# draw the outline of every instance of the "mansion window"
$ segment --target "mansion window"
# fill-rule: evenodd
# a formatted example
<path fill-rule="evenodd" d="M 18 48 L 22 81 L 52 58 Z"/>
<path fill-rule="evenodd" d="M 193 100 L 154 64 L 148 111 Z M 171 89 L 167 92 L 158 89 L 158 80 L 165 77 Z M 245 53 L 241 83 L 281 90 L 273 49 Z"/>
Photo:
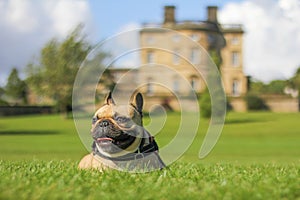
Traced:
<path fill-rule="evenodd" d="M 148 95 L 150 96 L 154 94 L 154 90 L 153 83 L 152 82 L 148 82 L 147 85 L 147 95 Z"/>
<path fill-rule="evenodd" d="M 198 42 L 200 37 L 199 36 L 198 34 L 193 34 L 190 36 L 192 40 Z"/>
<path fill-rule="evenodd" d="M 172 36 L 172 40 L 175 42 L 179 42 L 180 40 L 180 35 L 178 34 L 176 34 Z"/>
<path fill-rule="evenodd" d="M 179 85 L 180 87 L 179 82 L 178 80 L 174 80 L 173 83 L 173 91 L 176 93 L 180 92 L 179 91 Z"/>
<path fill-rule="evenodd" d="M 153 36 L 149 36 L 146 38 L 147 44 L 153 44 L 154 42 L 155 41 Z"/>
<path fill-rule="evenodd" d="M 180 64 L 180 56 L 179 55 L 180 53 L 178 49 L 175 49 L 173 53 L 173 64 L 177 65 Z"/>
<path fill-rule="evenodd" d="M 238 45 L 239 43 L 239 38 L 237 37 L 233 37 L 231 40 L 231 44 L 234 45 Z"/>
<path fill-rule="evenodd" d="M 232 61 L 232 66 L 237 67 L 240 65 L 239 61 L 240 63 L 239 58 L 239 53 L 235 51 L 233 52 L 232 53 L 231 59 Z"/>
<path fill-rule="evenodd" d="M 192 90 L 196 90 L 197 88 L 197 78 L 195 77 L 191 77 L 190 82 Z"/>
<path fill-rule="evenodd" d="M 147 54 L 147 63 L 154 63 L 154 52 L 152 51 L 148 51 Z"/>
<path fill-rule="evenodd" d="M 195 48 L 193 48 L 192 50 L 191 48 L 190 58 L 190 62 L 193 64 L 200 64 L 200 58 L 201 54 L 199 49 Z"/>
<path fill-rule="evenodd" d="M 232 95 L 235 96 L 239 96 L 240 95 L 239 86 L 239 81 L 237 80 L 233 80 L 232 87 Z"/>

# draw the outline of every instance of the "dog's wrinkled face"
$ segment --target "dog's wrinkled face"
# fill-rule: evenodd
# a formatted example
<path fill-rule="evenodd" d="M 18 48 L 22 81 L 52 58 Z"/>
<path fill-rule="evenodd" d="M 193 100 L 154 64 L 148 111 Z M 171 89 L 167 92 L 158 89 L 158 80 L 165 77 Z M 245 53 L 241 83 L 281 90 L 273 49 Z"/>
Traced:
<path fill-rule="evenodd" d="M 115 104 L 112 98 L 110 93 L 106 99 L 106 104 L 97 110 L 92 120 L 92 126 L 91 133 L 99 151 L 103 154 L 110 157 L 120 156 L 121 152 L 135 152 L 141 142 L 143 135 L 142 120 L 141 111 L 142 113 L 143 100 L 141 95 L 139 92 L 135 97 L 131 104 L 119 106 Z"/>

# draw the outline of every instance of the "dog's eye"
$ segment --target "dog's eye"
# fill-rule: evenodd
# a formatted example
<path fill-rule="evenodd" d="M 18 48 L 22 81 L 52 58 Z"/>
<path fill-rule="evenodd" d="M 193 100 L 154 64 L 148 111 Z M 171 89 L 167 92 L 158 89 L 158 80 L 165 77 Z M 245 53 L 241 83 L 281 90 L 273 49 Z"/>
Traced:
<path fill-rule="evenodd" d="M 116 119 L 115 120 L 120 123 L 124 123 L 128 121 L 129 120 L 125 117 L 116 117 Z"/>
<path fill-rule="evenodd" d="M 93 117 L 92 120 L 92 124 L 95 124 L 97 121 L 98 120 L 97 117 Z"/>

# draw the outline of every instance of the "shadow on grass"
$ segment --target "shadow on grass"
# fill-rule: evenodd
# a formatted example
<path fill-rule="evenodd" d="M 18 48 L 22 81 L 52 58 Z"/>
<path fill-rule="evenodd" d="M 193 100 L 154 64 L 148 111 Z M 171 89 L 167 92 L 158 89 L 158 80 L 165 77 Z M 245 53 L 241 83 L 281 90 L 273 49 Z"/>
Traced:
<path fill-rule="evenodd" d="M 28 130 L 24 131 L 20 130 L 13 131 L 15 130 L 10 130 L 4 131 L 0 130 L 0 136 L 3 135 L 50 135 L 59 134 L 59 131 L 42 130 L 38 131 L 40 130 Z"/>
<path fill-rule="evenodd" d="M 247 123 L 253 123 L 264 122 L 271 121 L 267 119 L 226 119 L 225 124 L 232 124 Z"/>

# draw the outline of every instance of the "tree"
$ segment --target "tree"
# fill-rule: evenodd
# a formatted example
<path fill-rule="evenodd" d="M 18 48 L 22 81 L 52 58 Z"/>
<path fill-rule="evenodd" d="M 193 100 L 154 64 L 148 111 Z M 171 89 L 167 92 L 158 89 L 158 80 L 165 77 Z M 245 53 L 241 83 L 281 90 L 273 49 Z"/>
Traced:
<path fill-rule="evenodd" d="M 4 88 L 0 87 L 0 100 L 2 98 L 5 93 L 5 92 Z"/>
<path fill-rule="evenodd" d="M 300 66 L 296 71 L 294 76 L 291 78 L 290 82 L 293 88 L 298 90 L 298 91 L 300 95 Z"/>
<path fill-rule="evenodd" d="M 273 80 L 275 81 L 271 81 L 268 85 L 268 92 L 272 94 L 284 94 L 284 90 L 285 88 L 288 84 L 289 83 L 285 80 Z"/>
<path fill-rule="evenodd" d="M 32 87 L 38 94 L 43 95 L 50 98 L 54 100 L 54 101 L 59 112 L 69 112 L 72 104 L 72 93 L 73 85 L 78 69 L 90 50 L 91 46 L 85 39 L 85 38 L 81 33 L 81 27 L 77 27 L 71 34 L 67 36 L 65 40 L 61 42 L 57 39 L 52 39 L 42 48 L 40 56 L 36 63 L 32 62 L 28 64 L 27 69 L 28 77 L 28 81 Z"/>
<path fill-rule="evenodd" d="M 290 82 L 293 88 L 297 90 L 298 90 L 298 99 L 299 111 L 300 109 L 300 67 L 299 67 L 296 72 L 294 76 L 291 78 Z"/>
<path fill-rule="evenodd" d="M 249 94 L 245 96 L 245 100 L 247 104 L 247 109 L 250 110 L 269 110 L 269 109 L 264 100 L 257 95 L 253 94 Z"/>
<path fill-rule="evenodd" d="M 201 96 L 200 100 L 199 104 L 200 102 L 200 113 L 202 117 L 206 118 L 210 118 L 211 116 L 211 110 L 212 108 L 211 103 L 211 99 L 208 89 L 206 89 Z"/>
<path fill-rule="evenodd" d="M 212 114 L 212 105 L 211 96 L 213 96 L 217 99 L 214 99 L 216 104 L 214 105 L 215 111 L 218 115 L 218 116 L 222 116 L 224 113 L 223 98 L 224 98 L 223 94 L 222 89 L 215 87 L 213 87 L 210 92 L 207 88 L 200 97 L 200 111 L 201 115 L 205 118 L 210 118 Z M 217 50 L 210 50 L 210 55 L 213 62 L 221 73 L 220 68 L 222 61 L 221 55 L 219 54 Z M 209 70 L 208 73 L 207 78 L 207 82 L 211 82 L 215 85 L 219 81 L 218 85 L 222 85 L 221 80 L 219 76 L 221 74 L 215 74 L 217 73 L 213 70 Z"/>
<path fill-rule="evenodd" d="M 250 93 L 258 95 L 261 94 L 284 94 L 284 90 L 287 85 L 288 87 L 288 81 L 284 80 L 274 80 L 267 84 L 266 84 L 260 81 L 254 82 L 251 83 L 251 88 Z"/>
<path fill-rule="evenodd" d="M 8 104 L 4 99 L 3 101 L 3 97 L 5 94 L 5 89 L 1 87 L 0 88 L 0 106 L 3 105 L 8 105 Z"/>
<path fill-rule="evenodd" d="M 209 52 L 209 56 L 210 55 L 212 60 L 217 67 L 219 71 L 220 69 L 220 67 L 222 63 L 222 58 L 219 52 L 220 51 L 214 50 L 210 50 Z"/>
<path fill-rule="evenodd" d="M 22 102 L 20 103 L 26 104 L 27 102 L 27 86 L 25 82 L 19 78 L 18 70 L 15 68 L 13 68 L 8 78 L 7 83 L 5 87 L 5 92 L 6 96 L 10 98 L 13 103 L 17 103 Z"/>

